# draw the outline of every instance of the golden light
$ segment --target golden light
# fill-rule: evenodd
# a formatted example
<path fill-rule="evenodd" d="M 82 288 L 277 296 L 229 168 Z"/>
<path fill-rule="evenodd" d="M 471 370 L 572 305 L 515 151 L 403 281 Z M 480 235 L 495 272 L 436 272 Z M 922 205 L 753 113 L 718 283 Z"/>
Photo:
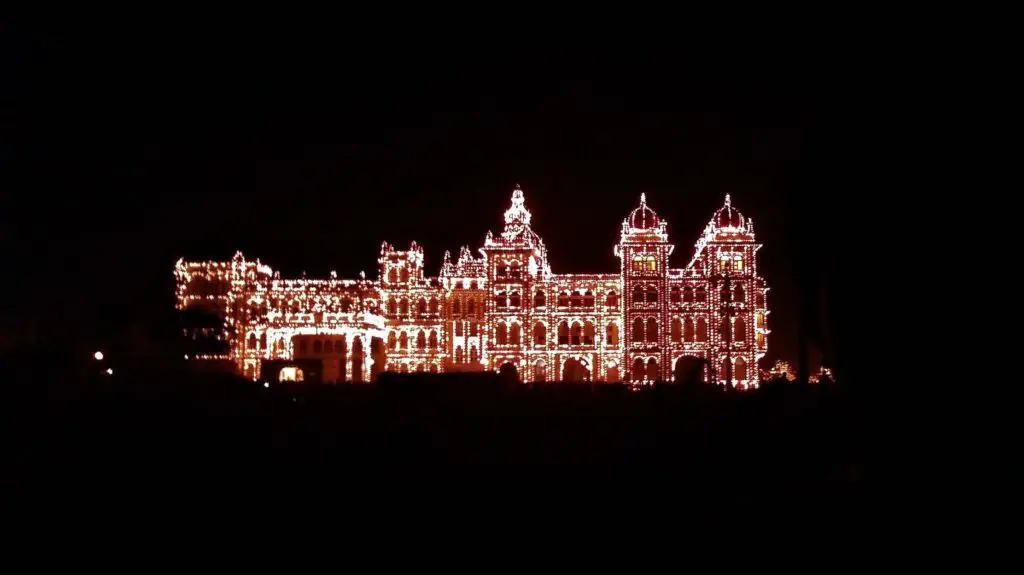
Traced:
<path fill-rule="evenodd" d="M 645 194 L 624 220 L 613 252 L 621 261 L 613 273 L 557 274 L 552 271 L 545 244 L 532 227 L 522 188 L 516 186 L 499 235 L 488 231 L 478 257 L 465 245 L 456 259 L 445 251 L 438 276 L 424 274 L 424 249 L 414 241 L 405 251 L 383 241 L 378 257 L 378 279 L 339 279 L 334 271 L 326 278 L 286 278 L 258 260 L 249 262 L 239 251 L 227 262 L 176 262 L 177 308 L 202 307 L 219 315 L 222 325 L 214 334 L 207 328 L 185 329 L 186 337 L 228 341 L 228 353 L 185 356 L 194 360 L 229 360 L 251 381 L 262 381 L 264 365 L 283 379 L 300 379 L 300 370 L 282 365 L 297 360 L 321 362 L 316 370 L 324 382 L 370 381 L 383 371 L 408 372 L 498 371 L 510 363 L 523 381 L 624 381 L 638 383 L 671 379 L 676 363 L 684 358 L 704 362 L 706 381 L 723 383 L 728 360 L 732 381 L 752 389 L 759 382 L 757 363 L 767 352 L 769 310 L 766 305 L 768 287 L 757 271 L 754 223 L 733 207 L 729 195 L 709 221 L 684 269 L 670 267 L 673 250 L 665 220 L 648 206 Z"/>

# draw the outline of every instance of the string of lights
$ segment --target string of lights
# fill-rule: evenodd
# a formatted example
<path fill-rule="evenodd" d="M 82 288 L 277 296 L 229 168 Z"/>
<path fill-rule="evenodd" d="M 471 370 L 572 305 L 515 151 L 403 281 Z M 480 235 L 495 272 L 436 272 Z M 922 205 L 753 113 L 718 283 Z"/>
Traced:
<path fill-rule="evenodd" d="M 478 258 L 464 245 L 456 261 L 445 251 L 438 277 L 425 276 L 423 248 L 415 242 L 402 251 L 383 241 L 378 260 L 378 279 L 339 279 L 334 271 L 329 278 L 280 278 L 280 273 L 237 252 L 229 262 L 176 262 L 177 309 L 212 316 L 216 321 L 183 326 L 185 337 L 224 348 L 190 353 L 190 359 L 230 361 L 250 379 L 303 379 L 297 361 L 319 365 L 321 381 L 370 381 L 383 371 L 414 372 L 496 371 L 511 365 L 522 379 L 532 381 L 577 380 L 647 382 L 671 379 L 676 364 L 685 358 L 703 363 L 706 380 L 724 383 L 728 373 L 739 388 L 757 386 L 759 361 L 767 351 L 767 286 L 757 271 L 754 223 L 734 208 L 728 194 L 696 243 L 694 254 L 684 269 L 670 269 L 671 245 L 666 222 L 649 206 L 643 193 L 638 206 L 623 220 L 614 253 L 621 260 L 618 274 L 554 274 L 542 239 L 531 227 L 532 218 L 521 187 L 515 186 L 501 234 L 487 233 Z"/>

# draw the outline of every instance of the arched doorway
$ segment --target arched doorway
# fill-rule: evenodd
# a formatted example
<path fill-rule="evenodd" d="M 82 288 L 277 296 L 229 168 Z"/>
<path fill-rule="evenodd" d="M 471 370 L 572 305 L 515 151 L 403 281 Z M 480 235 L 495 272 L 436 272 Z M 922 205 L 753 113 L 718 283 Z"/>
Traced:
<path fill-rule="evenodd" d="M 533 382 L 545 382 L 547 379 L 547 363 L 543 360 L 538 360 L 534 367 L 534 375 Z"/>
<path fill-rule="evenodd" d="M 676 384 L 698 384 L 706 381 L 706 369 L 707 361 L 701 358 L 693 356 L 682 356 L 676 360 L 673 371 L 673 379 Z"/>
<path fill-rule="evenodd" d="M 515 365 L 509 362 L 504 362 L 500 367 L 498 372 L 501 378 L 510 381 L 518 381 L 519 379 L 518 371 Z"/>
<path fill-rule="evenodd" d="M 363 354 L 364 354 L 362 338 L 359 336 L 353 337 L 351 358 L 352 364 L 352 382 L 360 382 L 364 381 L 363 374 Z"/>
<path fill-rule="evenodd" d="M 591 381 L 591 375 L 588 363 L 586 359 L 569 358 L 565 361 L 563 369 L 563 381 Z"/>
<path fill-rule="evenodd" d="M 611 360 L 607 367 L 606 382 L 617 382 L 621 380 L 621 377 L 619 373 L 619 368 L 617 362 Z"/>

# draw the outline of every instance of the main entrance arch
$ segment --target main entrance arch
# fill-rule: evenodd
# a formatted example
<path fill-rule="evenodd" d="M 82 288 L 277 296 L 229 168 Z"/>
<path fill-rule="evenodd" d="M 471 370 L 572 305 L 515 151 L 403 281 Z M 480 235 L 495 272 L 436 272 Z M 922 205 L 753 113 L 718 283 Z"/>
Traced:
<path fill-rule="evenodd" d="M 569 358 L 564 361 L 563 369 L 562 380 L 567 382 L 574 381 L 591 381 L 591 371 L 589 363 L 585 358 Z"/>

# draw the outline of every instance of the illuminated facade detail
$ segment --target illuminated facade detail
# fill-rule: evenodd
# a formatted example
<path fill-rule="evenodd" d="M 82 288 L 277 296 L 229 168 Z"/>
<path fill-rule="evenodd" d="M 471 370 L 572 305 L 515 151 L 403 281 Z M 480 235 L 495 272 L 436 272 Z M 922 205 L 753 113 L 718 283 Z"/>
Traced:
<path fill-rule="evenodd" d="M 498 371 L 513 367 L 521 379 L 531 381 L 649 381 L 670 379 L 678 363 L 695 361 L 705 366 L 704 377 L 723 384 L 727 379 L 739 385 L 757 385 L 759 361 L 767 351 L 767 286 L 757 272 L 753 223 L 733 208 L 729 196 L 708 223 L 686 268 L 670 268 L 674 246 L 669 241 L 666 222 L 648 205 L 645 194 L 623 222 L 614 254 L 621 259 L 617 274 L 554 274 L 542 239 L 533 231 L 522 188 L 516 185 L 501 234 L 488 233 L 477 257 L 464 245 L 455 260 L 446 252 L 437 278 L 424 275 L 422 248 L 414 242 L 404 251 L 383 242 L 378 259 L 378 280 L 340 280 L 333 271 L 329 279 L 285 279 L 262 263 L 248 261 L 238 252 L 230 262 L 178 262 L 176 268 L 178 307 L 182 312 L 184 335 L 206 349 L 190 350 L 190 358 L 231 360 L 249 379 L 271 379 L 288 367 L 287 380 L 300 372 L 306 381 L 370 381 L 383 371 L 409 372 Z"/>

